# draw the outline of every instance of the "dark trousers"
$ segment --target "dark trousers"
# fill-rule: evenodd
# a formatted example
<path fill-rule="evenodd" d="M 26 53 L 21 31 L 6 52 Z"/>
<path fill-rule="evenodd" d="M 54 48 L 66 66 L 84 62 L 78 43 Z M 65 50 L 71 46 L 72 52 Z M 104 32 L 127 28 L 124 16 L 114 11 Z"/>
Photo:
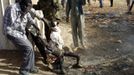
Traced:
<path fill-rule="evenodd" d="M 101 9 L 103 6 L 103 0 L 99 0 L 100 6 Z"/>
<path fill-rule="evenodd" d="M 46 23 L 45 25 L 45 34 L 47 42 L 48 42 L 52 39 L 50 39 L 50 34 L 51 32 L 50 28 Z"/>
<path fill-rule="evenodd" d="M 31 32 L 27 31 L 28 34 L 29 32 L 29 34 L 32 38 L 32 40 L 37 47 L 40 53 L 44 60 L 43 59 L 44 63 L 46 63 L 47 55 L 46 56 L 47 53 L 46 46 L 48 46 L 48 44 L 46 40 L 41 38 L 41 37 L 33 35 Z"/>
<path fill-rule="evenodd" d="M 35 61 L 34 50 L 33 52 L 33 47 L 29 40 L 27 39 L 14 37 L 10 35 L 7 35 L 7 37 L 18 49 L 22 50 L 23 54 L 23 60 L 22 64 L 20 68 L 20 75 L 28 75 L 26 73 L 32 69 L 33 69 L 35 65 L 34 66 Z"/>
<path fill-rule="evenodd" d="M 61 55 L 63 56 L 60 56 L 56 54 L 54 54 L 55 56 L 61 59 L 62 58 L 65 56 L 67 57 L 71 57 L 76 58 L 77 62 L 76 60 L 76 64 L 79 64 L 80 57 L 76 54 L 71 52 L 65 52 Z"/>
<path fill-rule="evenodd" d="M 113 7 L 113 0 L 110 0 L 110 7 Z"/>
<path fill-rule="evenodd" d="M 80 57 L 76 54 L 71 52 L 65 52 L 63 55 L 63 56 L 72 57 L 76 58 L 76 64 L 79 64 Z"/>
<path fill-rule="evenodd" d="M 52 54 L 54 55 L 58 58 L 57 59 L 54 64 L 56 67 L 56 69 L 61 69 L 61 72 L 63 70 L 63 66 L 64 58 L 63 59 L 64 56 L 69 57 L 77 58 L 76 59 L 76 64 L 79 65 L 79 62 L 80 58 L 77 54 L 70 52 L 64 52 L 61 56 L 56 54 Z"/>
<path fill-rule="evenodd" d="M 128 12 L 131 12 L 132 9 L 134 4 L 134 2 L 133 0 L 128 10 Z"/>

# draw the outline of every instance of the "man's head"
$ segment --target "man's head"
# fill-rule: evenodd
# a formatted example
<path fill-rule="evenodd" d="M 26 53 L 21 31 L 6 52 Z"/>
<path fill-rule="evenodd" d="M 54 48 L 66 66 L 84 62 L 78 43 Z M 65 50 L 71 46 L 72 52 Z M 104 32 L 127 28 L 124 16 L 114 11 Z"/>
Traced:
<path fill-rule="evenodd" d="M 51 22 L 51 26 L 54 27 L 58 26 L 59 24 L 59 22 L 57 21 L 53 21 L 55 22 Z"/>
<path fill-rule="evenodd" d="M 32 1 L 30 0 L 20 0 L 19 5 L 20 3 L 20 7 L 23 13 L 26 13 L 31 9 L 32 5 Z"/>
<path fill-rule="evenodd" d="M 59 27 L 59 22 L 55 21 L 53 22 L 52 23 L 51 28 L 51 32 L 59 32 L 60 34 L 61 31 Z"/>

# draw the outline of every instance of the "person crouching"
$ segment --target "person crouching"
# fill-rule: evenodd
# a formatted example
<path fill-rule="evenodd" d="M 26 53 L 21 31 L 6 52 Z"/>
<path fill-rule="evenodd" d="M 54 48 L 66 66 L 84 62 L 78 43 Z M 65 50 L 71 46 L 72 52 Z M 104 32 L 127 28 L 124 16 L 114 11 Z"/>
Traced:
<path fill-rule="evenodd" d="M 76 54 L 71 52 L 70 53 L 68 49 L 68 51 L 64 51 L 63 45 L 64 47 L 64 42 L 60 34 L 61 34 L 61 31 L 58 25 L 59 25 L 59 22 L 53 22 L 52 25 L 51 32 L 50 36 L 51 40 L 49 43 L 53 49 L 52 55 L 53 54 L 55 57 L 56 55 L 56 59 L 57 58 L 53 64 L 54 70 L 54 71 L 58 73 L 63 74 L 65 73 L 63 66 L 64 58 L 62 57 L 67 56 L 68 57 L 72 57 L 76 58 L 77 61 L 76 64 L 73 65 L 72 68 L 81 68 L 81 66 L 79 64 L 80 56 L 79 56 Z"/>

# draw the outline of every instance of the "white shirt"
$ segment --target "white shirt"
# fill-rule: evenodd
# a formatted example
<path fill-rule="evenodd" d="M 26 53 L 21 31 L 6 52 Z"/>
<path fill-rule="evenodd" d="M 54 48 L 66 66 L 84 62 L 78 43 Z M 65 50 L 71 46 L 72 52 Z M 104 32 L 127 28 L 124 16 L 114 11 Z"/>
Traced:
<path fill-rule="evenodd" d="M 52 32 L 51 31 L 50 37 L 53 42 L 57 44 L 59 49 L 63 49 L 62 48 L 64 44 L 64 42 L 60 34 L 61 32 L 60 28 L 57 26 L 53 27 L 57 30 Z"/>

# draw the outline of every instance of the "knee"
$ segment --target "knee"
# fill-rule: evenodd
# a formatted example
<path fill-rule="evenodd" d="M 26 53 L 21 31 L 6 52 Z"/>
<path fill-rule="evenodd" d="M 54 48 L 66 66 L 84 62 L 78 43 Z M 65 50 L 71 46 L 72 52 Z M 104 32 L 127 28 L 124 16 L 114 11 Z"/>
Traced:
<path fill-rule="evenodd" d="M 29 45 L 30 46 L 25 46 L 25 50 L 29 52 L 33 52 L 33 47 Z"/>

